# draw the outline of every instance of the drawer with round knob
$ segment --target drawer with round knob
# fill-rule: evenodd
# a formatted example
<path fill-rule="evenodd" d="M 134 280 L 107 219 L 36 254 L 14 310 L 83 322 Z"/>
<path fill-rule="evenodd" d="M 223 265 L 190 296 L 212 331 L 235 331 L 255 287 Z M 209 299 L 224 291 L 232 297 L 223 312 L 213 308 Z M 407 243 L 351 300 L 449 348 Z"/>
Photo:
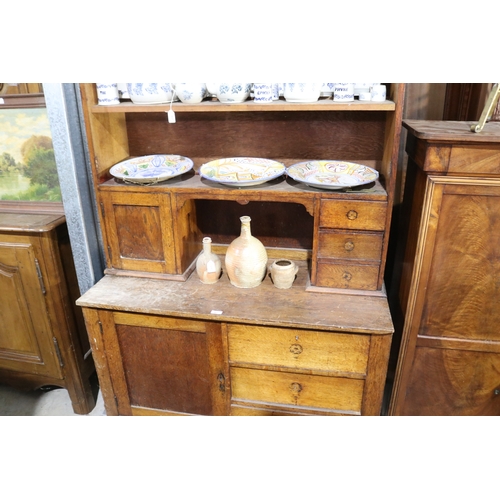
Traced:
<path fill-rule="evenodd" d="M 321 203 L 319 223 L 319 227 L 362 230 L 381 231 L 385 230 L 387 206 L 386 202 L 342 200 L 322 200 Z"/>
<path fill-rule="evenodd" d="M 376 261 L 380 261 L 382 252 L 383 233 L 379 232 L 354 232 L 326 230 L 320 230 L 318 236 L 318 247 L 317 254 L 318 258 L 357 259 Z"/>
<path fill-rule="evenodd" d="M 315 286 L 344 289 L 351 289 L 372 291 L 377 290 L 380 267 L 379 263 L 361 261 L 332 260 L 318 259 Z"/>
<path fill-rule="evenodd" d="M 255 364 L 267 367 L 285 367 L 306 370 L 312 373 L 329 372 L 333 371 L 354 374 L 359 377 L 366 375 L 370 342 L 370 336 L 359 334 L 345 334 L 293 329 L 243 325 L 228 325 L 228 347 L 230 364 Z"/>
<path fill-rule="evenodd" d="M 364 384 L 364 379 L 355 379 L 313 375 L 234 367 L 231 370 L 231 380 L 232 402 L 239 402 L 276 405 L 286 408 L 299 408 L 341 410 L 357 413 L 361 412 Z"/>

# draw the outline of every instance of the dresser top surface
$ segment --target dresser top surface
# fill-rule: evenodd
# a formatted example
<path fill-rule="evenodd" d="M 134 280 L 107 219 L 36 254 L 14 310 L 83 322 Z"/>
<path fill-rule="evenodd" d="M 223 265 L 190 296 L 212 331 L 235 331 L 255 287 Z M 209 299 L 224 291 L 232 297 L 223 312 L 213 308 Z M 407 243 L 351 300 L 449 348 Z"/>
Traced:
<path fill-rule="evenodd" d="M 0 211 L 0 231 L 9 232 L 42 232 L 49 231 L 66 221 L 65 216 L 60 214 L 42 214 L 15 212 L 6 212 Z"/>
<path fill-rule="evenodd" d="M 204 320 L 320 330 L 355 333 L 388 334 L 393 333 L 393 325 L 386 297 L 380 296 L 367 296 L 306 291 L 307 281 L 307 269 L 301 266 L 291 289 L 276 289 L 268 275 L 257 288 L 243 289 L 231 286 L 225 272 L 217 283 L 210 285 L 201 283 L 195 271 L 185 282 L 107 275 L 77 300 L 77 306 L 154 315 L 182 317 Z"/>
<path fill-rule="evenodd" d="M 498 143 L 500 146 L 500 122 L 490 122 L 486 123 L 482 131 L 478 133 L 471 131 L 471 126 L 478 122 L 466 121 L 448 121 L 426 120 L 403 120 L 403 126 L 417 138 L 430 141 L 443 142 L 493 143 Z"/>

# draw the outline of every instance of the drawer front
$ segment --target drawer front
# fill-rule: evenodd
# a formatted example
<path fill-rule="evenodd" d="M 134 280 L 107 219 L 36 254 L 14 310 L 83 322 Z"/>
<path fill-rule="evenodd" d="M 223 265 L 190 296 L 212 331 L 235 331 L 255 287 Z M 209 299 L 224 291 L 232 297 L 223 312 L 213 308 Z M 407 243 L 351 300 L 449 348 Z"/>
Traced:
<path fill-rule="evenodd" d="M 334 409 L 347 411 L 360 412 L 365 380 L 310 375 L 243 368 L 233 367 L 231 373 L 232 400 L 259 402 L 263 404 L 274 404 L 295 407 Z"/>
<path fill-rule="evenodd" d="M 228 325 L 229 360 L 233 363 L 251 363 L 270 366 L 280 366 L 301 369 L 348 372 L 362 375 L 366 374 L 370 339 L 369 335 L 356 335 L 253 326 L 239 325 Z"/>
<path fill-rule="evenodd" d="M 354 232 L 350 233 L 344 232 L 343 233 L 324 231 L 319 231 L 318 246 L 318 257 L 346 259 L 360 259 L 380 261 L 382 251 L 383 233 L 370 233 Z"/>
<path fill-rule="evenodd" d="M 373 265 L 367 265 L 360 263 L 344 261 L 323 261 L 318 261 L 315 285 L 317 286 L 334 288 L 368 290 L 371 291 L 377 290 L 380 266 L 375 264 Z"/>
<path fill-rule="evenodd" d="M 321 200 L 320 217 L 319 222 L 321 227 L 379 231 L 383 231 L 386 223 L 386 217 L 387 203 L 383 202 L 363 201 L 335 200 Z"/>

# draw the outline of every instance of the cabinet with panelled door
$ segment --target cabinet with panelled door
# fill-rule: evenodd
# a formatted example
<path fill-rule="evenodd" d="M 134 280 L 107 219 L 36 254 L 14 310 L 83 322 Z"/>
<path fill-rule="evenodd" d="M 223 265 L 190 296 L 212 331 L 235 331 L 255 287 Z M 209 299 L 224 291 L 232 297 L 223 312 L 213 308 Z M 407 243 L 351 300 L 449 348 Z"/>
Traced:
<path fill-rule="evenodd" d="M 141 105 L 125 102 L 110 106 L 98 105 L 94 84 L 80 84 L 97 205 L 102 228 L 106 266 L 104 282 L 95 286 L 121 286 L 126 280 L 135 278 L 139 291 L 162 284 L 167 298 L 161 311 L 145 306 L 126 310 L 145 317 L 155 315 L 213 322 L 218 326 L 206 338 L 217 339 L 226 367 L 223 372 L 227 414 L 275 414 L 281 412 L 372 414 L 379 412 L 392 329 L 384 285 L 384 277 L 394 193 L 404 91 L 404 84 L 388 84 L 388 101 L 337 103 L 329 99 L 301 105 L 280 100 L 262 105 L 250 100 L 239 105 L 206 100 L 199 104 L 172 103 L 177 122 L 167 123 L 168 105 Z M 379 178 L 371 184 L 339 190 L 317 189 L 285 177 L 256 186 L 235 189 L 207 181 L 199 176 L 199 167 L 209 160 L 228 157 L 256 157 L 277 160 L 288 166 L 303 160 L 347 160 L 371 166 L 379 172 Z M 268 275 L 258 288 L 240 291 L 231 286 L 224 275 L 216 285 L 197 288 L 195 298 L 189 292 L 197 278 L 193 271 L 204 235 L 212 238 L 212 249 L 223 258 L 229 243 L 239 235 L 242 215 L 250 215 L 252 232 L 266 247 L 270 262 L 277 258 L 290 258 L 299 264 L 299 276 L 290 291 L 274 289 Z M 342 349 L 356 351 L 359 342 L 366 343 L 361 369 L 354 362 L 348 367 L 294 363 L 292 359 L 264 360 L 266 349 L 255 344 L 255 359 L 242 358 L 235 349 L 239 336 L 252 335 L 265 325 L 272 326 L 262 335 L 278 339 L 297 328 L 297 337 L 317 346 L 317 353 L 345 339 Z M 111 176 L 109 170 L 115 164 L 127 158 L 158 153 L 177 154 L 192 158 L 195 169 L 178 177 L 153 185 L 126 184 Z M 79 301 L 87 317 L 88 328 L 100 337 L 108 335 L 100 315 L 124 309 L 120 300 L 100 294 L 95 289 L 86 293 Z M 370 322 L 364 310 L 353 312 L 364 300 L 372 301 L 383 321 Z M 296 308 L 305 313 L 288 330 L 286 325 L 294 293 L 297 297 Z M 235 294 L 243 294 L 241 308 L 228 316 L 223 297 L 232 304 Z M 125 365 L 127 345 L 116 342 L 116 360 Z M 361 329 L 349 330 L 353 314 L 360 314 Z M 192 310 L 189 305 L 194 301 L 208 304 L 212 299 L 218 304 Z M 329 312 L 324 324 L 317 325 L 311 318 Z M 218 413 L 223 405 L 206 406 L 205 413 Z M 210 371 L 214 388 L 222 385 L 217 375 Z M 252 388 L 276 387 L 269 395 Z M 177 310 L 170 304 L 179 298 L 185 304 Z M 341 311 L 330 308 L 342 296 Z M 156 373 L 158 369 L 141 364 L 143 370 Z M 188 376 L 180 367 L 177 374 L 182 381 Z M 128 383 L 123 385 L 126 394 L 131 393 Z M 379 340 L 385 348 L 373 348 Z M 183 410 L 179 403 L 179 413 L 197 413 Z M 308 355 L 298 354 L 298 359 L 308 359 Z M 255 318 L 247 310 L 256 308 Z M 169 334 L 159 336 L 166 343 Z"/>
<path fill-rule="evenodd" d="M 0 215 L 0 383 L 11 385 L 25 390 L 53 386 L 67 388 L 75 414 L 87 414 L 95 407 L 96 399 L 90 380 L 95 371 L 88 338 L 81 310 L 73 304 L 78 295 L 76 276 L 64 213 L 31 213 L 25 209 L 19 210 L 1 208 Z"/>
<path fill-rule="evenodd" d="M 409 120 L 404 124 L 408 129 L 407 152 L 409 156 L 407 185 L 404 204 L 408 230 L 399 297 L 404 316 L 403 335 L 389 413 L 396 415 L 500 415 L 500 206 L 500 122 L 487 123 L 481 133 L 473 133 L 469 122 L 444 122 Z"/>

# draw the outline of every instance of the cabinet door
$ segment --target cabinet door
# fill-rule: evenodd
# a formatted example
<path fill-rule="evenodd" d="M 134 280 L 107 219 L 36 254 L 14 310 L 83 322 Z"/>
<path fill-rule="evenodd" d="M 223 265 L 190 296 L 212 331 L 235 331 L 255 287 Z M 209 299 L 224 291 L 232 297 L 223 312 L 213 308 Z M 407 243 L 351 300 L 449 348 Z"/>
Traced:
<path fill-rule="evenodd" d="M 174 274 L 178 273 L 175 258 L 174 242 L 170 212 L 170 196 L 165 193 L 161 196 L 150 194 L 103 192 L 101 206 L 104 222 L 105 249 L 108 255 L 108 268 L 131 271 L 143 271 L 153 273 Z"/>
<path fill-rule="evenodd" d="M 33 242 L 27 237 L 1 235 L 0 242 L 0 367 L 5 369 L 62 378 L 61 371 L 55 348 L 44 297 L 45 290 L 36 251 Z"/>
<path fill-rule="evenodd" d="M 155 414 L 177 414 L 216 415 L 227 414 L 229 390 L 226 386 L 228 372 L 223 351 L 220 324 L 199 321 L 116 312 L 100 311 L 97 316 L 94 310 L 83 309 L 93 345 L 94 355 L 108 414 L 136 415 Z"/>
<path fill-rule="evenodd" d="M 418 212 L 420 222 L 418 241 L 410 235 L 413 242 L 406 255 L 414 255 L 414 259 L 407 259 L 408 269 L 412 271 L 401 350 L 391 413 L 410 415 L 461 415 L 500 414 L 499 397 L 494 394 L 500 386 L 500 331 L 498 327 L 500 320 L 500 181 L 429 176 L 423 201 L 416 199 L 414 207 L 423 206 Z"/>

